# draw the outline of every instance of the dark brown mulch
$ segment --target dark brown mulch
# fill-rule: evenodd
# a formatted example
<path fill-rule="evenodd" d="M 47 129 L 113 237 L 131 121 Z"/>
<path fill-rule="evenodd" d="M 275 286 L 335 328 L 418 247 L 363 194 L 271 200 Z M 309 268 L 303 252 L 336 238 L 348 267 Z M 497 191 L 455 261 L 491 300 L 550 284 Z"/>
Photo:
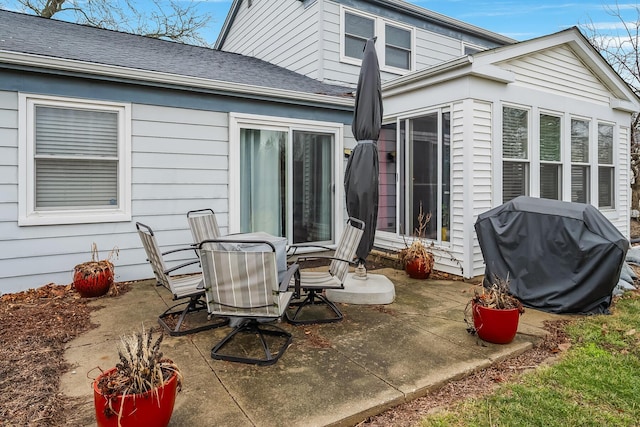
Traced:
<path fill-rule="evenodd" d="M 95 327 L 90 321 L 90 313 L 94 308 L 86 303 L 92 299 L 82 299 L 71 285 L 61 285 L 49 284 L 38 288 L 18 293 L 1 295 L 0 300 L 0 425 L 56 426 L 66 424 L 65 408 L 72 403 L 59 392 L 61 374 L 72 368 L 64 360 L 63 355 L 66 344 L 82 333 Z M 112 289 L 112 293 L 124 293 L 130 289 L 131 283 L 117 283 Z"/>

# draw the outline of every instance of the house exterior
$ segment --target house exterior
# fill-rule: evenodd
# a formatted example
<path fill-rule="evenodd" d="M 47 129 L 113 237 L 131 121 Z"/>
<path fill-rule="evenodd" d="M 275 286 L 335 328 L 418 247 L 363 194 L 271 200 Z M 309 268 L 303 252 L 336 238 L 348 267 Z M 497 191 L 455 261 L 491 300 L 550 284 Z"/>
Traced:
<path fill-rule="evenodd" d="M 470 53 L 514 43 L 513 39 L 468 24 L 399 0 L 234 0 L 215 45 L 216 49 L 256 57 L 323 82 L 356 87 L 364 45 L 368 38 L 377 37 L 376 46 L 381 69 L 381 81 L 387 81 L 412 72 L 430 67 Z"/>
<path fill-rule="evenodd" d="M 625 234 L 629 236 L 630 186 L 629 162 L 630 114 L 640 109 L 637 97 L 575 28 L 522 43 L 398 0 L 356 0 L 272 1 L 268 2 L 235 0 L 218 39 L 215 48 L 258 57 L 322 81 L 354 86 L 358 77 L 361 47 L 367 38 L 375 36 L 383 83 L 384 125 L 378 145 L 380 165 L 380 197 L 375 247 L 392 250 L 403 248 L 416 228 L 420 207 L 431 216 L 425 235 L 434 245 L 437 269 L 469 277 L 484 274 L 484 263 L 473 227 L 477 215 L 519 195 L 527 195 L 594 204 Z"/>
<path fill-rule="evenodd" d="M 359 70 L 358 47 L 370 35 L 376 36 L 383 77 L 384 124 L 378 144 L 380 156 L 380 206 L 375 245 L 380 249 L 397 250 L 411 239 L 420 207 L 431 215 L 425 237 L 433 243 L 437 269 L 469 277 L 484 274 L 483 261 L 473 229 L 476 215 L 520 194 L 594 203 L 627 237 L 629 233 L 629 125 L 631 112 L 640 110 L 640 101 L 576 29 L 521 43 L 397 0 L 237 0 L 233 4 L 214 50 L 0 11 L 0 246 L 0 292 L 13 292 L 51 282 L 70 283 L 73 266 L 88 259 L 92 241 L 105 253 L 117 245 L 116 280 L 133 280 L 152 276 L 134 226 L 137 220 L 154 228 L 161 246 L 168 249 L 190 241 L 185 212 L 202 208 L 214 208 L 223 232 L 264 231 L 287 238 L 290 243 L 334 244 L 346 217 L 343 188 L 344 154 L 355 142 L 351 132 L 353 91 Z"/>
<path fill-rule="evenodd" d="M 131 280 L 153 276 L 135 229 L 136 220 L 151 226 L 164 250 L 192 241 L 185 213 L 192 209 L 214 208 L 223 233 L 254 227 L 279 235 L 331 243 L 341 231 L 343 205 L 340 194 L 344 139 L 349 139 L 353 100 L 350 88 L 328 85 L 255 58 L 94 28 L 0 10 L 0 252 L 0 293 L 14 292 L 51 283 L 70 284 L 74 265 L 91 259 L 91 244 L 95 241 L 103 257 L 114 247 L 120 248 L 116 264 L 116 280 Z M 281 205 L 294 207 L 283 214 Z M 321 163 L 322 171 L 312 169 Z"/>
<path fill-rule="evenodd" d="M 379 223 L 376 238 L 377 247 L 398 248 L 400 230 L 416 228 L 415 220 L 421 201 L 425 210 L 432 213 L 427 235 L 435 244 L 434 252 L 439 255 L 436 268 L 472 277 L 483 274 L 485 262 L 473 227 L 479 214 L 521 195 L 593 204 L 628 238 L 631 206 L 630 171 L 630 134 L 631 114 L 640 109 L 640 102 L 634 93 L 603 59 L 575 27 L 558 33 L 461 57 L 440 65 L 410 74 L 383 84 L 383 100 L 385 111 L 383 138 L 378 142 L 381 153 L 395 151 L 395 162 L 381 162 L 381 174 L 398 175 L 397 193 L 389 195 L 390 214 L 389 227 Z"/>

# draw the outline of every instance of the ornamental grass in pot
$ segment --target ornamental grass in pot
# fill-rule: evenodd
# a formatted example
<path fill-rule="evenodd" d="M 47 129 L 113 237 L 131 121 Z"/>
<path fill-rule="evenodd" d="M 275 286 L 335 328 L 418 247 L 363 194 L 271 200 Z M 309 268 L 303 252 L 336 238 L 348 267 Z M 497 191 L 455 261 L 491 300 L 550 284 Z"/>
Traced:
<path fill-rule="evenodd" d="M 473 326 L 468 327 L 468 331 L 473 334 L 477 333 L 480 338 L 488 342 L 500 344 L 505 344 L 510 342 L 514 339 L 517 332 L 520 317 L 525 311 L 519 299 L 511 294 L 509 286 L 509 278 L 508 273 L 506 278 L 495 277 L 489 286 L 480 286 L 474 290 L 474 296 L 465 309 L 465 321 L 469 325 L 468 318 L 468 311 L 470 307 L 472 312 Z"/>
<path fill-rule="evenodd" d="M 398 256 L 404 269 L 411 278 L 422 279 L 427 279 L 433 270 L 434 262 L 434 256 L 425 240 L 426 230 L 427 226 L 431 218 L 431 213 L 424 214 L 421 202 L 418 217 L 418 226 L 415 230 L 414 234 L 414 238 L 410 246 L 405 242 L 406 247 L 398 252 Z"/>
<path fill-rule="evenodd" d="M 167 426 L 172 414 L 176 396 L 181 387 L 182 376 L 178 367 L 171 359 L 165 357 L 159 348 L 163 338 L 162 332 L 154 341 L 152 330 L 147 330 L 143 327 L 141 331 L 121 338 L 121 347 L 119 351 L 119 361 L 114 368 L 103 371 L 93 382 L 95 412 L 98 426 L 114 426 L 123 427 L 134 426 L 161 427 Z"/>
<path fill-rule="evenodd" d="M 73 282 L 73 286 L 80 295 L 85 298 L 98 297 L 106 294 L 113 285 L 114 281 L 114 265 L 112 260 L 118 256 L 118 248 L 114 247 L 104 259 L 100 259 L 96 243 L 92 243 L 92 260 L 79 264 L 74 267 Z"/>

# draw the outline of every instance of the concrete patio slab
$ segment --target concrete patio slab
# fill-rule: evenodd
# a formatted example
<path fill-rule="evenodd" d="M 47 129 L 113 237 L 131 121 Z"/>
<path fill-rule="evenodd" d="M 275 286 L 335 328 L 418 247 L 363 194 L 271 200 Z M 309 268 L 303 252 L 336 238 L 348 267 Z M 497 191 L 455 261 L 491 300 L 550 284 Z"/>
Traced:
<path fill-rule="evenodd" d="M 382 269 L 374 273 L 386 275 L 395 285 L 396 299 L 391 305 L 338 304 L 345 316 L 343 321 L 330 324 L 294 326 L 282 322 L 278 325 L 293 334 L 293 342 L 276 365 L 262 367 L 214 360 L 209 356 L 212 346 L 230 331 L 225 327 L 181 337 L 164 336 L 162 350 L 179 365 L 184 377 L 183 388 L 177 398 L 170 426 L 203 425 L 230 426 L 350 426 L 400 403 L 419 397 L 451 380 L 456 379 L 529 348 L 544 335 L 543 322 L 563 317 L 529 309 L 522 317 L 518 334 L 512 343 L 504 345 L 488 344 L 467 333 L 463 310 L 472 295 L 471 284 L 458 281 L 412 280 L 402 270 Z M 157 316 L 173 303 L 170 293 L 149 280 L 136 282 L 128 293 L 116 297 L 96 299 L 90 303 L 102 308 L 92 312 L 92 321 L 99 326 L 70 342 L 64 357 L 74 368 L 62 377 L 62 392 L 79 400 L 78 412 L 73 421 L 80 425 L 95 425 L 90 378 L 97 376 L 96 366 L 106 370 L 116 364 L 119 336 L 140 330 L 140 326 L 157 327 Z M 207 322 L 206 313 L 200 313 L 197 322 Z"/>

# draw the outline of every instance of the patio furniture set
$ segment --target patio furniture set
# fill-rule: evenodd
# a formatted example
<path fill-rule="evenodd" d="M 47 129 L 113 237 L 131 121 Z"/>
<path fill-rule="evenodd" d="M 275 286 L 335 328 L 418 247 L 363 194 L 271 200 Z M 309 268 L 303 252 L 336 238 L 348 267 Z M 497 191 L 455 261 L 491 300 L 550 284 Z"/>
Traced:
<path fill-rule="evenodd" d="M 350 266 L 355 265 L 354 257 L 364 229 L 364 223 L 354 218 L 349 218 L 332 257 L 297 255 L 302 245 L 287 245 L 286 239 L 261 232 L 241 233 L 221 236 L 214 211 L 210 208 L 187 212 L 187 220 L 195 243 L 161 253 L 154 231 L 147 225 L 137 222 L 136 227 L 158 285 L 168 289 L 177 303 L 159 316 L 158 321 L 170 335 L 183 335 L 229 326 L 230 332 L 215 344 L 211 351 L 212 359 L 269 366 L 277 362 L 291 342 L 292 334 L 273 324 L 284 318 L 293 325 L 316 323 L 337 322 L 343 318 L 339 308 L 322 294 L 327 289 L 342 289 Z M 193 252 L 193 258 L 170 267 L 165 257 L 181 253 Z M 301 268 L 305 262 L 319 260 L 331 262 L 327 271 Z M 190 315 L 207 309 L 208 317 L 207 322 L 194 322 L 198 326 L 191 326 Z M 198 263 L 201 271 L 195 274 L 179 274 L 181 269 Z M 321 246 L 304 246 L 308 248 L 331 249 Z"/>

